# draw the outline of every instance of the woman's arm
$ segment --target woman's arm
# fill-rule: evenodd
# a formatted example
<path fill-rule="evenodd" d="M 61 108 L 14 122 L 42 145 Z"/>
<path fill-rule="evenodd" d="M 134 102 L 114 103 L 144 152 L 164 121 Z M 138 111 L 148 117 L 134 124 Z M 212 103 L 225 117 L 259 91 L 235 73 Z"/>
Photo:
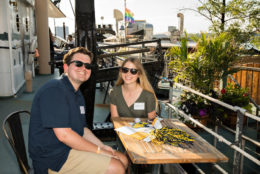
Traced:
<path fill-rule="evenodd" d="M 119 117 L 119 115 L 117 111 L 117 106 L 113 104 L 110 104 L 111 117 Z"/>
<path fill-rule="evenodd" d="M 156 103 L 157 105 L 155 97 L 152 93 L 148 93 L 146 97 L 146 103 L 148 114 L 147 113 L 148 120 L 152 121 L 156 116 Z"/>

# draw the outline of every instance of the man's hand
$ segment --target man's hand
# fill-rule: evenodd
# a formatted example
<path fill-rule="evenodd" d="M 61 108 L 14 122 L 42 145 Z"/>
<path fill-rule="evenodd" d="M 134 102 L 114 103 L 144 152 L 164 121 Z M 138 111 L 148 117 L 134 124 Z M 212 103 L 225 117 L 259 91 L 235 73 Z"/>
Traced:
<path fill-rule="evenodd" d="M 101 148 L 108 151 L 112 153 L 113 157 L 115 155 L 115 151 L 112 147 L 105 145 L 104 144 Z"/>

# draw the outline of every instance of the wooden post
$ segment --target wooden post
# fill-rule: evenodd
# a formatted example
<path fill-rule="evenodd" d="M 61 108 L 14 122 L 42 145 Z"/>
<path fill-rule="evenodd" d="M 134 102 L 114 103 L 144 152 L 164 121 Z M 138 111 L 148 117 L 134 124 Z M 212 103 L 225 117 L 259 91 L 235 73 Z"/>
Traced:
<path fill-rule="evenodd" d="M 49 64 L 50 60 L 50 41 L 48 25 L 48 1 L 40 0 L 36 0 L 35 4 L 35 8 L 36 22 L 37 33 L 38 45 L 38 49 L 40 54 L 39 61 L 39 73 L 42 74 L 49 74 L 51 73 L 51 69 Z"/>

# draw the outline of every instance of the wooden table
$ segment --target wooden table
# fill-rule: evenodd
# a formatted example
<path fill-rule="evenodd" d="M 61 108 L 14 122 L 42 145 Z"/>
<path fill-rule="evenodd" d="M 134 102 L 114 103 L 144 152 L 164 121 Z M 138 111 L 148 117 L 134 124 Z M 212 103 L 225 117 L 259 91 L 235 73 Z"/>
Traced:
<path fill-rule="evenodd" d="M 227 162 L 228 158 L 217 150 L 214 146 L 211 145 L 196 133 L 181 122 L 177 120 L 169 119 L 165 119 L 161 121 L 162 125 L 174 128 L 178 128 L 186 132 L 191 136 L 195 137 L 195 142 L 191 145 L 185 145 L 184 144 L 185 148 L 177 147 L 169 145 L 156 145 L 150 142 L 148 143 L 142 140 L 138 140 L 128 135 L 118 132 L 117 133 L 129 156 L 133 164 L 155 164 L 178 163 L 204 163 Z M 124 126 L 131 126 L 127 123 L 133 122 L 133 118 L 119 117 L 121 118 L 113 118 L 112 121 L 114 125 L 114 128 L 118 128 Z"/>

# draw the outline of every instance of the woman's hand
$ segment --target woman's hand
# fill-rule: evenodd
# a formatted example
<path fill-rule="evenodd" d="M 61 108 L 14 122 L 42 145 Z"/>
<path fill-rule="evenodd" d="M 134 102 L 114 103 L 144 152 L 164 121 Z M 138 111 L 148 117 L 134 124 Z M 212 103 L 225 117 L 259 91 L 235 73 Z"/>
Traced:
<path fill-rule="evenodd" d="M 156 112 L 155 111 L 151 111 L 153 112 L 148 113 L 148 120 L 154 120 L 156 116 Z"/>

